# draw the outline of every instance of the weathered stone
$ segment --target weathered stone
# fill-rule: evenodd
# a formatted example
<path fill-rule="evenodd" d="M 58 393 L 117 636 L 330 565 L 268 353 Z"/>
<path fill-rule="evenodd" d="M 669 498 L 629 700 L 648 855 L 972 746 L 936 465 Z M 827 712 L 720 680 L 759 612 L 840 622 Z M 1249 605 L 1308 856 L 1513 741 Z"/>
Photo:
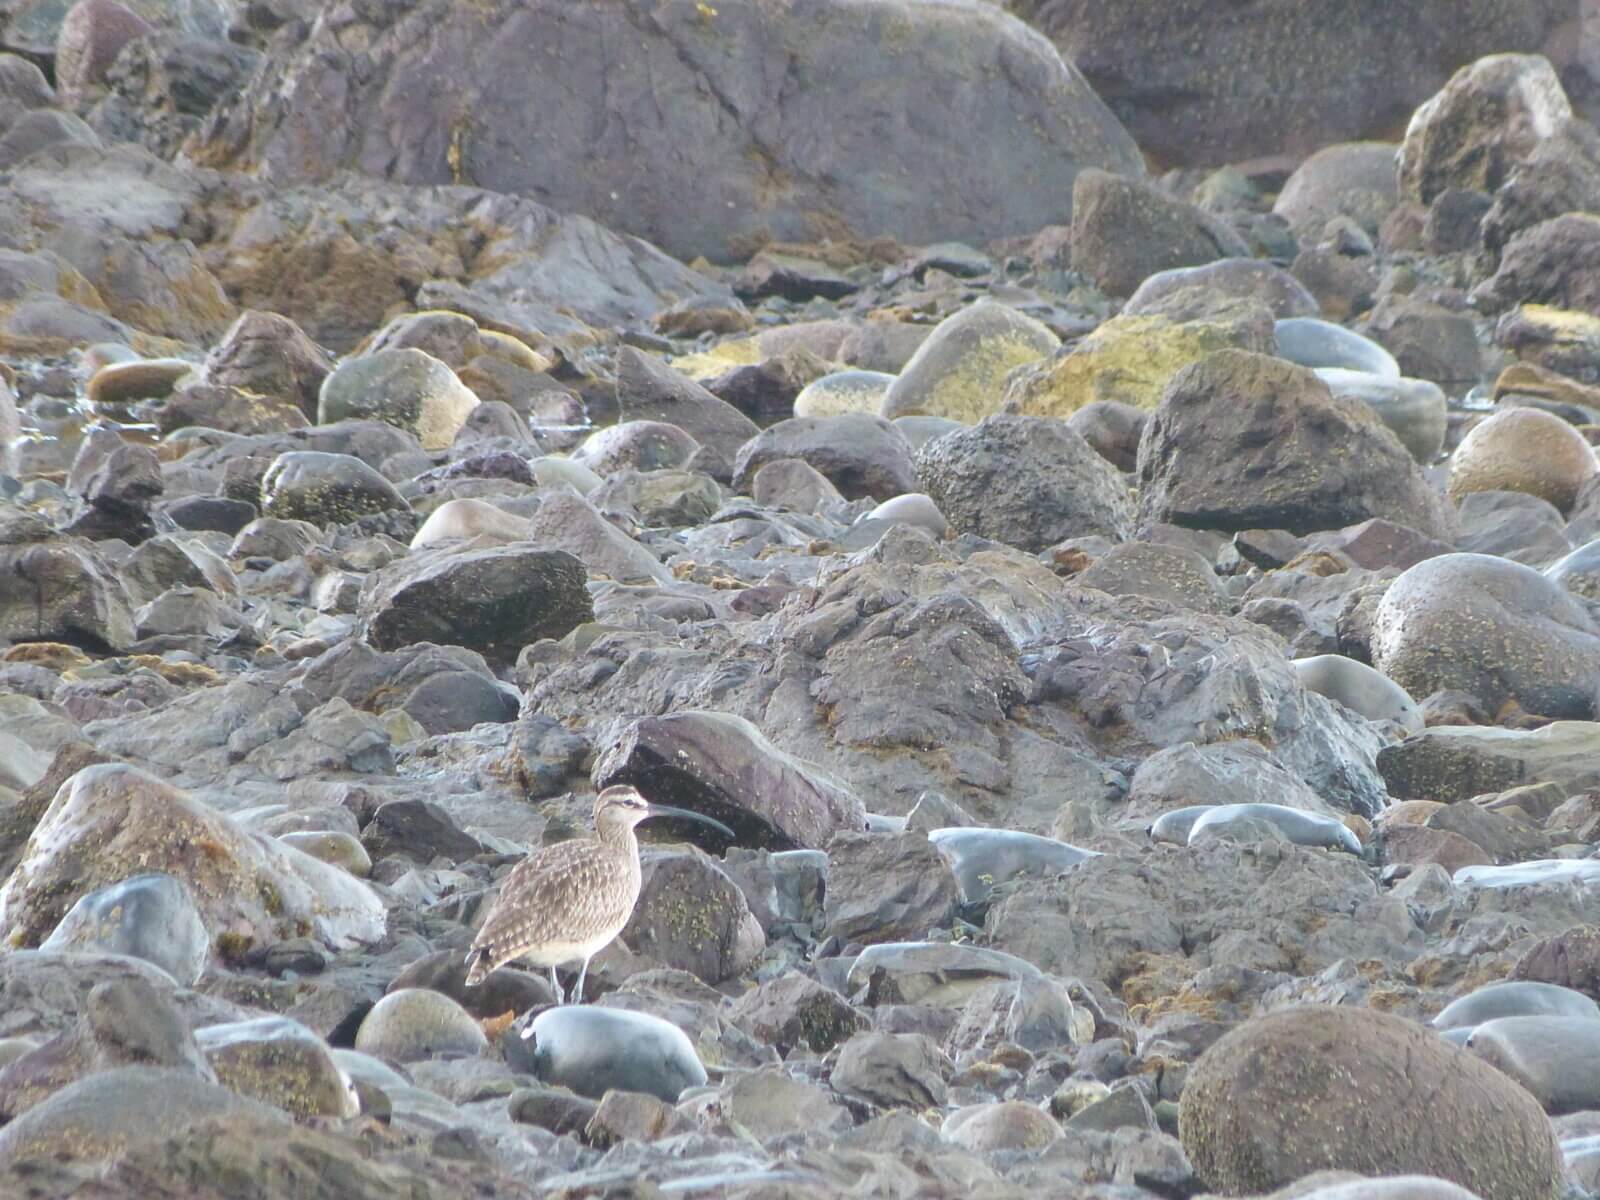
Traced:
<path fill-rule="evenodd" d="M 1491 1068 L 1420 1027 L 1393 1015 L 1347 1007 L 1305 1006 L 1257 1017 L 1219 1040 L 1189 1071 L 1181 1102 L 1180 1127 L 1184 1147 L 1202 1180 L 1230 1195 L 1242 1195 L 1287 1184 L 1315 1170 L 1346 1166 L 1372 1175 L 1413 1173 L 1434 1175 L 1507 1200 L 1547 1200 L 1558 1191 L 1562 1171 L 1549 1126 L 1533 1098 Z M 1434 1119 L 1420 1129 L 1410 1116 L 1424 1099 Z"/>
<path fill-rule="evenodd" d="M 1007 374 L 1014 368 L 1044 358 L 1060 346 L 1060 340 L 1041 323 L 1006 306 L 984 301 L 947 317 L 922 344 L 889 387 L 882 402 L 882 416 L 893 420 L 912 415 L 944 417 L 970 424 L 1000 410 Z"/>
<path fill-rule="evenodd" d="M 165 871 L 185 881 L 221 954 L 232 958 L 251 946 L 309 933 L 336 949 L 377 940 L 385 928 L 384 906 L 366 885 L 339 870 L 281 845 L 273 838 L 243 830 L 235 821 L 143 771 L 116 763 L 86 768 L 64 784 L 39 822 L 16 870 L 0 891 L 0 928 L 15 945 L 37 944 L 79 896 L 124 879 L 137 870 Z M 194 847 L 208 847 L 205 856 L 195 857 Z"/>
<path fill-rule="evenodd" d="M 317 418 L 319 425 L 349 419 L 378 419 L 414 434 L 426 451 L 449 447 L 479 399 L 465 387 L 447 365 L 422 350 L 403 348 L 382 350 L 345 360 L 322 380 L 318 393 Z"/>
<path fill-rule="evenodd" d="M 1366 405 L 1334 396 L 1310 370 L 1272 358 L 1229 350 L 1180 371 L 1172 380 L 1141 441 L 1138 470 L 1141 520 L 1216 529 L 1282 528 L 1299 534 L 1337 528 L 1373 517 L 1383 517 L 1436 536 L 1451 530 L 1450 515 L 1403 446 Z"/>
<path fill-rule="evenodd" d="M 910 1107 L 918 1111 L 943 1104 L 947 1093 L 946 1081 L 952 1067 L 947 1058 L 928 1037 L 918 1034 L 859 1033 L 846 1041 L 840 1049 L 829 1082 L 840 1093 L 883 1108 Z"/>
<path fill-rule="evenodd" d="M 278 180 L 319 180 L 349 167 L 424 186 L 470 182 L 498 193 L 536 195 L 559 211 L 581 213 L 652 241 L 682 260 L 741 258 L 762 242 L 812 239 L 819 223 L 866 237 L 891 234 L 914 244 L 1030 233 L 1060 215 L 1079 169 L 1094 165 L 1135 174 L 1142 170 L 1136 147 L 1068 61 L 1014 18 L 990 6 L 889 3 L 862 8 L 835 0 L 812 0 L 792 11 L 736 4 L 709 18 L 688 1 L 658 12 L 631 5 L 578 10 L 555 2 L 501 4 L 470 15 L 447 3 L 421 0 L 363 18 L 341 32 L 323 28 L 285 50 L 204 136 L 194 153 L 209 164 L 261 169 Z M 474 137 L 452 134 L 454 120 L 418 81 L 440 68 L 465 87 L 460 110 L 473 112 Z M 597 140 L 557 114 L 601 112 L 609 104 L 620 112 L 616 134 Z M 343 98 L 273 110 L 266 100 L 290 79 L 308 96 Z M 331 52 L 352 37 L 362 40 L 356 75 Z M 902 58 L 919 69 L 893 72 L 892 104 L 883 104 L 885 69 Z M 626 77 L 637 83 L 625 96 L 609 95 L 599 81 Z M 536 45 L 549 69 L 527 73 L 524 47 Z M 775 89 L 771 66 L 789 54 L 788 85 Z M 948 112 L 948 90 L 960 79 L 968 100 Z M 580 154 L 591 164 L 583 173 L 559 167 Z M 941 110 L 946 119 L 924 128 L 919 115 Z"/>
<path fill-rule="evenodd" d="M 1301 162 L 1289 176 L 1274 203 L 1273 210 L 1295 230 L 1319 236 L 1331 218 L 1343 216 L 1353 220 L 1369 233 L 1375 233 L 1397 202 L 1396 169 L 1398 146 L 1385 142 L 1358 142 L 1324 146 Z M 1287 316 L 1318 316 L 1318 312 L 1283 314 Z"/>
<path fill-rule="evenodd" d="M 560 638 L 594 615 L 583 566 L 572 554 L 525 543 L 477 549 L 444 548 L 417 553 L 371 574 L 363 587 L 358 614 L 371 644 L 385 650 L 421 642 L 466 646 L 497 660 L 513 661 L 523 646 L 541 638 Z"/>
<path fill-rule="evenodd" d="M 732 827 L 741 842 L 782 850 L 825 846 L 836 830 L 859 830 L 865 827 L 865 810 L 856 794 L 825 769 L 783 753 L 748 722 L 726 712 L 682 712 L 663 717 L 645 718 L 631 724 L 595 765 L 594 778 L 598 787 L 628 782 L 647 789 L 658 800 L 705 813 Z"/>
<path fill-rule="evenodd" d="M 1372 639 L 1373 665 L 1417 698 L 1442 689 L 1461 689 L 1494 709 L 1512 697 L 1527 710 L 1548 716 L 1586 718 L 1592 715 L 1600 682 L 1600 630 L 1580 603 L 1536 571 L 1516 563 L 1477 554 L 1452 554 L 1431 558 L 1409 569 L 1389 587 L 1375 614 Z"/>
<path fill-rule="evenodd" d="M 1428 205 L 1446 187 L 1470 188 L 1493 193 L 1516 164 L 1573 112 L 1551 63 L 1541 55 L 1493 54 L 1462 67 L 1444 88 L 1414 111 L 1399 156 L 1398 178 L 1401 197 Z"/>
<path fill-rule="evenodd" d="M 974 533 L 1036 553 L 1070 536 L 1099 533 L 1121 541 L 1131 534 L 1132 503 L 1118 472 L 1061 422 L 1048 418 L 1002 414 L 988 417 L 973 428 L 950 433 L 926 444 L 917 454 L 917 474 L 923 488 L 958 532 Z"/>
<path fill-rule="evenodd" d="M 750 490 L 756 472 L 769 462 L 796 458 L 809 464 L 830 480 L 847 500 L 868 496 L 881 501 L 916 489 L 912 448 L 901 433 L 885 418 L 870 413 L 848 413 L 822 418 L 796 417 L 770 426 L 742 446 L 735 461 L 732 487 L 742 492 Z"/>
<path fill-rule="evenodd" d="M 307 450 L 280 453 L 261 479 L 260 507 L 264 516 L 300 520 L 323 526 L 351 523 L 365 516 L 394 511 L 409 511 L 409 505 L 389 481 L 356 456 Z"/>
<path fill-rule="evenodd" d="M 825 929 L 845 942 L 890 942 L 921 938 L 950 920 L 960 896 L 955 877 L 948 864 L 924 834 L 910 833 L 895 835 L 839 832 L 828 842 L 829 864 L 828 884 L 825 896 Z"/>
<path fill-rule="evenodd" d="M 1073 185 L 1072 220 L 1072 266 L 1112 296 L 1131 296 L 1147 277 L 1164 270 L 1201 265 L 1223 258 L 1250 256 L 1245 241 L 1219 218 L 1169 196 L 1151 184 L 1093 169 L 1081 172 Z"/>

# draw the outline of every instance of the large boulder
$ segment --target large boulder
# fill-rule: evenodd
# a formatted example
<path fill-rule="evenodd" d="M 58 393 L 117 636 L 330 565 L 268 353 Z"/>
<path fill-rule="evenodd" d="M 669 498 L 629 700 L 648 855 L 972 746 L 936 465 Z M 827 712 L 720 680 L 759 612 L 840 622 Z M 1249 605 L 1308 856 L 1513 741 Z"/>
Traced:
<path fill-rule="evenodd" d="M 1227 349 L 1174 375 L 1141 440 L 1138 464 L 1141 521 L 1223 530 L 1284 529 L 1303 535 L 1381 517 L 1437 537 L 1449 537 L 1453 523 L 1451 513 L 1428 484 L 1409 452 L 1366 404 L 1334 395 L 1312 370 L 1272 357 Z"/>
<path fill-rule="evenodd" d="M 1443 688 L 1464 691 L 1493 711 L 1511 699 L 1530 712 L 1555 717 L 1591 718 L 1600 694 L 1600 628 L 1579 601 L 1534 569 L 1502 558 L 1479 554 L 1449 554 L 1431 558 L 1409 569 L 1391 584 L 1375 612 L 1371 642 L 1373 665 L 1420 700 Z"/>
<path fill-rule="evenodd" d="M 629 782 L 645 790 L 652 799 L 701 812 L 731 826 L 742 844 L 754 844 L 779 850 L 823 847 L 835 832 L 862 830 L 865 825 L 865 809 L 855 792 L 825 769 L 782 752 L 748 722 L 729 713 L 692 711 L 637 720 L 604 752 L 594 770 L 597 787 Z"/>
<path fill-rule="evenodd" d="M 1191 1068 L 1182 1095 L 1179 1124 L 1184 1147 L 1199 1176 L 1211 1187 L 1233 1196 L 1269 1191 L 1318 1170 L 1346 1167 L 1370 1175 L 1427 1174 L 1458 1183 L 1479 1195 L 1504 1200 L 1550 1200 L 1561 1191 L 1562 1168 L 1551 1129 L 1535 1098 L 1488 1065 L 1416 1024 L 1393 1015 L 1349 1006 L 1296 1007 L 1254 1019 L 1218 1040 Z"/>
<path fill-rule="evenodd" d="M 103 652 L 125 650 L 136 638 L 131 601 L 118 574 L 92 543 L 78 538 L 0 547 L 0 637 L 15 642 L 38 641 L 64 642 Z"/>
<path fill-rule="evenodd" d="M 211 164 L 251 168 L 280 182 L 324 179 L 347 167 L 415 184 L 468 183 L 541 201 L 647 238 L 679 258 L 735 259 L 767 239 L 808 239 L 823 230 L 897 236 L 914 244 L 1028 233 L 1062 217 L 1077 172 L 1089 165 L 1138 175 L 1143 169 L 1136 146 L 1078 73 L 1047 41 L 995 6 L 949 0 L 828 0 L 573 4 L 560 0 L 497 0 L 467 9 L 448 0 L 387 0 L 347 21 L 319 23 L 302 43 L 281 53 L 212 125 L 196 152 Z"/>
<path fill-rule="evenodd" d="M 132 766 L 106 764 L 84 768 L 63 785 L 35 828 L 18 865 L 0 891 L 0 937 L 12 945 L 34 945 L 47 936 L 78 897 L 144 871 L 161 871 L 183 880 L 201 912 L 214 943 L 225 958 L 236 958 L 251 946 L 311 935 L 336 950 L 380 939 L 386 924 L 383 904 L 367 885 L 342 871 L 237 823 L 186 793 Z"/>
<path fill-rule="evenodd" d="M 1212 165 L 1276 153 L 1303 154 L 1336 141 L 1398 134 L 1410 112 L 1443 84 L 1453 69 L 1483 54 L 1507 50 L 1535 50 L 1573 18 L 1571 0 L 1539 0 L 1511 5 L 1497 0 L 1419 0 L 1400 9 L 1380 0 L 1359 0 L 1338 7 L 1305 0 L 1219 7 L 1208 0 L 1125 0 L 1112 6 L 1093 0 L 1012 0 L 1008 7 L 1044 31 L 1080 69 L 1149 155 L 1163 164 Z"/>
<path fill-rule="evenodd" d="M 1484 57 L 1461 68 L 1440 91 L 1417 108 L 1410 121 L 1400 153 L 1398 179 L 1401 198 L 1428 205 L 1448 187 L 1493 193 L 1507 178 L 1515 166 L 1572 115 L 1572 107 L 1550 62 L 1539 54 L 1500 54 Z"/>
<path fill-rule="evenodd" d="M 415 553 L 367 576 L 357 610 L 368 641 L 381 650 L 422 642 L 463 646 L 504 662 L 512 661 L 524 645 L 545 637 L 560 638 L 593 616 L 592 601 L 586 589 L 587 574 L 582 563 L 570 553 L 520 542 L 504 546 L 475 544 L 469 549 L 446 548 Z"/>
<path fill-rule="evenodd" d="M 1069 537 L 1096 533 L 1121 541 L 1131 535 L 1133 505 L 1119 472 L 1063 422 L 1052 418 L 1001 414 L 990 416 L 972 428 L 954 431 L 924 445 L 917 455 L 917 473 L 923 488 L 956 531 L 972 533 L 1036 553 Z"/>

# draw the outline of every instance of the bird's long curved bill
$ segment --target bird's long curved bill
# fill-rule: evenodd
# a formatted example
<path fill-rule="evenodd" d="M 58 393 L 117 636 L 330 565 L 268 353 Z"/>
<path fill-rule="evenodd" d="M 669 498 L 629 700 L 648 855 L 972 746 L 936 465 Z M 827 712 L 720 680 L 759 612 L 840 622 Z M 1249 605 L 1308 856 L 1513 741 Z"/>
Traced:
<path fill-rule="evenodd" d="M 700 813 L 686 809 L 652 803 L 648 805 L 647 812 L 650 817 L 673 817 L 696 821 L 716 829 L 731 841 L 737 838 L 733 830 L 721 822 Z"/>

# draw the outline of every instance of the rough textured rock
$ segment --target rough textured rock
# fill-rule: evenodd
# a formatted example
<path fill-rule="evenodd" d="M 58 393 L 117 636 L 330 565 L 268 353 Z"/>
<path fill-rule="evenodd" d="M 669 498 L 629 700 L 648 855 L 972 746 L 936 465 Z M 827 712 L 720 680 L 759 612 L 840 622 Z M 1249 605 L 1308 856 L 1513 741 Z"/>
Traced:
<path fill-rule="evenodd" d="M 823 418 L 796 417 L 771 426 L 743 445 L 734 464 L 733 488 L 748 493 L 756 471 L 770 461 L 795 458 L 806 462 L 831 481 L 847 500 L 868 496 L 882 501 L 916 489 L 916 479 L 910 443 L 890 422 L 875 414 L 849 413 Z"/>
<path fill-rule="evenodd" d="M 0 547 L 0 636 L 15 641 L 56 641 L 99 649 L 122 650 L 134 643 L 135 629 L 128 595 L 113 571 L 90 542 L 75 539 L 53 543 Z"/>
<path fill-rule="evenodd" d="M 738 976 L 766 945 L 742 892 L 714 860 L 695 848 L 680 850 L 651 847 L 642 853 L 643 882 L 637 907 L 619 937 L 635 955 L 655 964 L 689 972 L 708 984 L 716 985 Z"/>
<path fill-rule="evenodd" d="M 1503 183 L 1513 167 L 1572 114 L 1570 103 L 1550 62 L 1540 55 L 1494 54 L 1460 68 L 1445 87 L 1416 110 L 1409 123 L 1399 157 L 1398 178 L 1401 197 L 1428 205 L 1446 187 L 1467 188 L 1492 193 Z"/>
<path fill-rule="evenodd" d="M 748 417 L 673 368 L 647 354 L 625 347 L 619 352 L 616 376 L 616 393 L 620 419 L 624 421 L 654 421 L 678 427 L 700 445 L 709 449 L 724 463 L 731 465 L 743 444 L 760 432 Z M 660 461 L 659 466 L 676 466 L 684 463 Z M 630 461 L 630 465 L 643 469 L 643 463 Z"/>
<path fill-rule="evenodd" d="M 320 179 L 348 167 L 414 184 L 472 183 L 495 191 L 526 195 L 646 238 L 686 261 L 701 254 L 724 260 L 764 238 L 803 240 L 822 227 L 897 236 L 914 243 L 1034 231 L 1059 215 L 1076 173 L 1086 165 L 1139 173 L 1134 144 L 1077 73 L 1039 35 L 988 5 L 855 4 L 815 0 L 794 7 L 740 2 L 706 15 L 687 0 L 660 9 L 634 3 L 579 10 L 557 3 L 501 4 L 470 14 L 437 0 L 389 3 L 345 29 L 320 28 L 300 46 L 284 53 L 213 127 L 199 149 L 206 161 L 259 169 L 282 181 Z M 467 89 L 449 110 L 431 104 L 434 77 Z M 326 102 L 277 106 L 267 100 L 291 79 L 301 97 L 327 97 Z M 596 139 L 582 113 L 617 111 L 613 133 Z M 882 92 L 886 61 L 920 65 Z M 336 49 L 363 39 L 354 74 Z M 554 166 L 581 152 L 591 168 L 578 174 Z M 622 78 L 636 81 L 624 94 L 610 95 L 599 81 Z M 524 70 L 531 45 L 547 69 Z M 949 89 L 963 79 L 963 102 L 951 107 Z M 923 127 L 918 114 L 941 110 L 938 123 Z M 455 123 L 470 112 L 471 136 Z"/>
<path fill-rule="evenodd" d="M 1141 521 L 1220 529 L 1279 528 L 1302 534 L 1341 527 L 1377 516 L 1434 536 L 1449 537 L 1452 517 L 1403 446 L 1365 404 L 1336 397 L 1310 370 L 1272 358 L 1238 351 L 1223 351 L 1176 374 L 1141 440 L 1138 469 Z"/>
<path fill-rule="evenodd" d="M 389 481 L 359 458 L 352 455 L 308 450 L 280 453 L 261 478 L 260 507 L 264 516 L 304 521 L 323 526 L 349 523 L 366 516 L 409 509 L 409 505 Z"/>
<path fill-rule="evenodd" d="M 957 880 L 945 860 L 922 833 L 892 835 L 840 832 L 828 844 L 829 863 L 828 886 L 825 895 L 825 928 L 845 942 L 889 942 L 923 938 L 949 921 L 958 900 Z"/>
<path fill-rule="evenodd" d="M 1600 771 L 1591 757 L 1592 739 L 1600 733 L 1600 726 L 1586 721 L 1557 721 L 1536 730 L 1516 730 L 1494 727 L 1438 726 L 1381 751 L 1376 762 L 1390 791 L 1398 798 L 1434 799 L 1448 803 L 1535 783 L 1552 783 L 1571 793 L 1600 788 Z"/>
<path fill-rule="evenodd" d="M 370 575 L 363 587 L 358 611 L 367 637 L 376 648 L 389 650 L 420 642 L 463 646 L 502 661 L 513 661 L 523 646 L 544 637 L 559 638 L 594 616 L 583 564 L 567 551 L 542 549 L 523 541 L 514 545 L 464 549 L 448 548 L 414 554 Z"/>
<path fill-rule="evenodd" d="M 771 744 L 753 725 L 729 713 L 684 712 L 633 722 L 595 765 L 595 783 L 601 787 L 632 782 L 660 801 L 702 812 L 732 827 L 741 842 L 786 849 L 824 846 L 836 830 L 859 830 L 865 826 L 865 810 L 854 792 L 820 766 L 794 758 Z"/>
<path fill-rule="evenodd" d="M 994 539 L 1034 553 L 1068 537 L 1099 533 L 1120 541 L 1131 534 L 1132 502 L 1118 473 L 1077 434 L 1055 419 L 1001 414 L 986 418 L 974 428 L 953 432 L 924 445 L 917 455 L 917 474 L 923 491 L 932 498 L 954 529 Z"/>
<path fill-rule="evenodd" d="M 145 772 L 118 764 L 87 767 L 64 785 L 37 825 L 18 865 L 0 892 L 0 929 L 16 944 L 35 944 L 51 930 L 78 896 L 128 877 L 131 868 L 166 871 L 183 880 L 199 906 L 216 945 L 225 957 L 287 937 L 313 935 L 335 949 L 378 940 L 386 925 L 383 905 L 365 883 L 261 834 L 247 832 L 233 820 Z"/>
<path fill-rule="evenodd" d="M 299 1022 L 279 1017 L 268 1017 L 209 1026 L 196 1031 L 195 1040 L 220 1082 L 233 1092 L 282 1109 L 298 1118 L 319 1117 L 347 1118 L 357 1116 L 358 1104 L 355 1092 L 332 1057 L 328 1044 Z"/>
<path fill-rule="evenodd" d="M 1497 271 L 1471 291 L 1471 298 L 1485 313 L 1498 314 L 1519 305 L 1550 305 L 1577 313 L 1600 315 L 1600 287 L 1595 276 L 1600 264 L 1600 218 L 1587 213 L 1568 213 L 1528 227 L 1506 241 Z"/>
<path fill-rule="evenodd" d="M 1600 628 L 1574 598 L 1533 569 L 1506 560 L 1479 554 L 1448 554 L 1429 559 L 1405 571 L 1387 590 L 1373 620 L 1372 664 L 1417 698 L 1442 689 L 1460 689 L 1493 709 L 1512 698 L 1529 711 L 1548 716 L 1587 718 L 1593 714 L 1600 678 Z"/>
<path fill-rule="evenodd" d="M 1090 0 L 1012 0 L 1011 9 L 1045 31 L 1078 66 L 1147 153 L 1163 164 L 1206 166 L 1275 154 L 1303 154 L 1340 140 L 1397 135 L 1414 108 L 1445 83 L 1452 69 L 1479 56 L 1506 50 L 1537 50 L 1573 16 L 1569 5 L 1552 2 L 1507 6 L 1489 1 L 1426 0 L 1398 12 L 1377 0 L 1366 0 L 1336 12 L 1312 3 L 1279 3 L 1220 10 L 1202 0 L 1141 0 L 1109 9 Z"/>
<path fill-rule="evenodd" d="M 68 1086 L 0 1130 L 0 1165 L 50 1157 L 69 1145 L 75 1157 L 91 1162 L 106 1162 L 130 1150 L 153 1143 L 223 1114 L 271 1114 L 269 1109 L 188 1072 L 167 1068 L 131 1066 L 95 1074 Z M 272 1121 L 267 1127 L 276 1135 L 289 1125 L 285 1118 L 281 1126 Z"/>
<path fill-rule="evenodd" d="M 1203 265 L 1222 258 L 1247 257 L 1250 250 L 1241 237 L 1218 218 L 1174 199 L 1149 183 L 1090 169 L 1080 174 L 1074 185 L 1072 208 L 1072 266 L 1112 296 L 1131 296 L 1146 278 L 1162 270 Z"/>
<path fill-rule="evenodd" d="M 1396 1016 L 1355 1008 L 1310 1006 L 1269 1014 L 1237 1028 L 1211 1047 L 1189 1071 L 1181 1105 L 1180 1126 L 1184 1147 L 1201 1179 L 1228 1195 L 1243 1195 L 1288 1184 L 1317 1169 L 1354 1168 L 1369 1174 L 1428 1174 L 1458 1183 L 1476 1193 L 1514 1200 L 1548 1200 L 1559 1191 L 1561 1168 L 1550 1129 L 1534 1098 L 1491 1068 L 1419 1026 Z M 1423 1102 L 1434 1118 L 1420 1129 L 1411 1116 Z"/>
<path fill-rule="evenodd" d="M 1222 349 L 1234 348 L 1269 353 L 1273 350 L 1270 309 L 1246 300 L 1224 310 L 1189 320 L 1172 320 L 1156 311 L 1147 315 L 1120 315 L 1104 322 L 1069 351 L 1018 372 L 1005 389 L 1005 411 L 1028 415 L 1067 417 L 1089 403 L 1121 403 L 1148 410 L 1156 407 L 1173 373 Z"/>
<path fill-rule="evenodd" d="M 1218 839 L 1191 846 L 1150 845 L 1136 853 L 1089 858 L 1055 881 L 1025 881 L 991 907 L 986 920 L 988 944 L 1032 963 L 1044 971 L 1118 981 L 1123 1000 L 1143 1004 L 1172 993 L 1213 965 L 1314 974 L 1344 957 L 1406 963 L 1420 951 L 1422 939 L 1402 901 L 1378 892 L 1360 861 L 1351 855 L 1269 841 L 1244 843 Z"/>

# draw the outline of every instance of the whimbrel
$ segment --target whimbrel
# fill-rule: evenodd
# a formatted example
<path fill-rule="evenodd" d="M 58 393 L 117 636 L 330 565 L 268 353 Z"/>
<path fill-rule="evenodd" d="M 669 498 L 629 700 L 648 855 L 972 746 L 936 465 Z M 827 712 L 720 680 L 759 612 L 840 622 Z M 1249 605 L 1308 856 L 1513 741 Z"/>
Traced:
<path fill-rule="evenodd" d="M 514 867 L 489 912 L 467 956 L 467 986 L 474 986 L 502 964 L 520 958 L 548 969 L 558 1005 L 566 1000 L 556 975 L 557 965 L 582 960 L 574 994 L 580 1003 L 589 960 L 616 937 L 628 922 L 642 887 L 639 850 L 633 827 L 651 816 L 674 816 L 703 822 L 733 839 L 733 831 L 716 820 L 688 810 L 649 803 L 634 787 L 621 784 L 604 789 L 595 800 L 596 836 L 557 843 L 536 851 Z"/>

